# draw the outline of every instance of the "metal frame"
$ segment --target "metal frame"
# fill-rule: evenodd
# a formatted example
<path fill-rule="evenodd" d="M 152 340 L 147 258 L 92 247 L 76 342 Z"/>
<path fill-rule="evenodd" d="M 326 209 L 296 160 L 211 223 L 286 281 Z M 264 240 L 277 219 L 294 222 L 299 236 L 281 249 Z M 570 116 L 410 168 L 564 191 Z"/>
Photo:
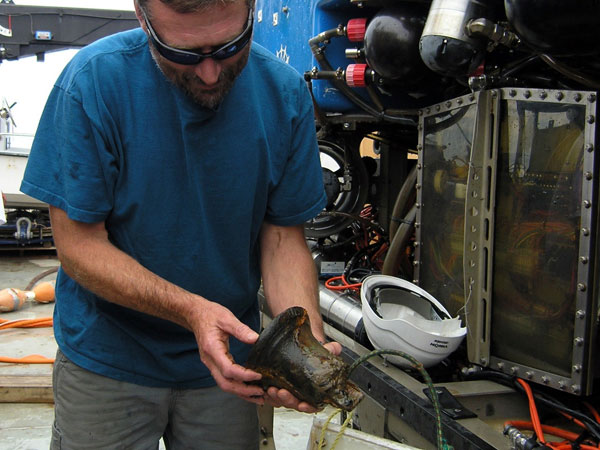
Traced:
<path fill-rule="evenodd" d="M 424 153 L 425 144 L 424 140 L 425 132 L 424 126 L 426 118 L 435 115 L 457 109 L 461 109 L 477 103 L 481 93 L 474 93 L 457 98 L 419 110 L 419 123 L 418 128 L 419 132 L 417 150 L 418 150 L 417 175 L 417 181 L 416 185 L 417 193 L 417 198 L 416 202 L 417 210 L 417 216 L 415 226 L 416 233 L 414 282 L 418 285 L 420 277 L 420 263 L 422 259 L 422 250 L 423 236 L 421 224 L 423 219 L 422 214 L 422 206 L 424 202 L 422 188 L 425 182 L 432 182 L 429 180 L 424 180 L 424 170 L 425 166 Z"/>
<path fill-rule="evenodd" d="M 375 357 L 355 369 L 350 379 L 365 393 L 365 397 L 354 412 L 354 422 L 360 430 L 382 437 L 395 439 L 402 443 L 425 449 L 435 449 L 435 417 L 433 407 L 424 392 L 425 385 L 406 372 L 388 363 L 382 357 Z M 503 423 L 508 417 L 519 417 L 527 411 L 527 401 L 512 389 L 490 381 L 437 383 L 435 387 L 445 387 L 465 406 L 477 414 L 474 418 L 455 419 L 445 414 L 442 415 L 442 429 L 445 440 L 456 449 L 499 449 L 511 449 L 510 441 L 502 433 L 502 429 L 497 427 L 497 423 Z M 341 332 L 325 323 L 325 331 L 328 336 L 343 345 L 342 358 L 349 363 L 368 353 L 368 350 Z"/>
<path fill-rule="evenodd" d="M 514 375 L 557 389 L 579 395 L 591 394 L 594 374 L 592 360 L 595 344 L 593 338 L 597 333 L 597 299 L 595 282 L 596 250 L 598 203 L 597 194 L 597 180 L 598 172 L 594 149 L 596 148 L 596 94 L 591 92 L 532 89 L 501 89 L 502 100 L 516 100 L 560 104 L 586 105 L 586 115 L 584 137 L 584 156 L 582 186 L 581 222 L 579 248 L 579 263 L 577 280 L 576 309 L 574 320 L 574 332 L 572 369 L 570 377 L 566 377 L 489 355 L 489 364 L 490 368 Z"/>
<path fill-rule="evenodd" d="M 517 376 L 557 389 L 579 395 L 591 394 L 594 375 L 592 359 L 597 343 L 598 286 L 595 275 L 598 262 L 597 246 L 598 222 L 598 163 L 595 153 L 596 148 L 597 94 L 593 92 L 557 90 L 503 88 L 498 90 L 484 91 L 438 104 L 421 111 L 419 126 L 419 157 L 417 186 L 423 186 L 425 160 L 423 153 L 425 130 L 425 119 L 430 116 L 477 103 L 477 121 L 473 139 L 471 155 L 465 204 L 465 219 L 463 265 L 466 306 L 465 317 L 469 331 L 467 339 L 469 360 L 474 363 Z M 573 355 L 571 376 L 567 377 L 530 367 L 494 356 L 491 350 L 491 311 L 493 306 L 492 289 L 496 172 L 498 154 L 499 126 L 500 114 L 505 100 L 585 106 L 584 150 L 583 161 L 581 219 L 574 328 Z M 415 266 L 415 282 L 419 283 L 422 258 L 422 207 L 417 212 Z M 417 203 L 420 207 L 424 203 L 422 189 L 418 189 Z"/>
<path fill-rule="evenodd" d="M 385 407 L 385 409 L 402 419 L 410 421 L 410 426 L 414 429 L 429 442 L 436 442 L 436 431 L 434 410 L 430 402 L 421 398 L 404 386 L 369 363 L 365 363 L 354 371 L 352 378 L 370 397 Z M 448 443 L 457 449 L 468 450 L 472 449 L 491 450 L 495 448 L 457 422 L 442 414 L 442 425 L 444 436 Z M 344 349 L 342 355 L 347 362 L 352 362 L 359 356 L 349 350 Z"/>
<path fill-rule="evenodd" d="M 7 4 L 0 4 L 0 60 L 14 60 L 24 56 L 37 55 L 39 60 L 43 60 L 43 54 L 48 51 L 82 47 L 100 38 L 117 32 L 140 27 L 134 11 L 129 11 L 75 8 L 39 7 L 34 6 Z"/>
<path fill-rule="evenodd" d="M 478 105 L 477 118 L 472 148 L 479 148 L 483 151 L 471 151 L 465 205 L 465 234 L 463 252 L 463 262 L 465 297 L 465 319 L 468 330 L 467 343 L 469 360 L 478 362 L 484 365 L 489 360 L 491 325 L 492 278 L 493 244 L 496 176 L 498 144 L 499 112 L 498 91 L 494 90 L 481 93 L 477 101 Z"/>

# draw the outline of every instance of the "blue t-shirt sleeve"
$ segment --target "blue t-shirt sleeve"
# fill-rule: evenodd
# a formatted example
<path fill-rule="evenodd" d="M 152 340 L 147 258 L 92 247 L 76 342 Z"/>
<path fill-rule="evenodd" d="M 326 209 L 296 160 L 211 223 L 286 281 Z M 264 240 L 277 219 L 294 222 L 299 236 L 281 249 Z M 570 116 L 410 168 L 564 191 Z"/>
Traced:
<path fill-rule="evenodd" d="M 291 121 L 291 147 L 282 178 L 279 183 L 270 193 L 266 217 L 267 221 L 276 225 L 287 226 L 300 224 L 316 216 L 326 206 L 326 197 L 323 182 L 319 151 L 317 143 L 313 107 L 309 93 L 303 81 L 299 80 L 297 91 L 297 113 Z"/>
<path fill-rule="evenodd" d="M 40 121 L 32 147 L 21 188 L 23 192 L 65 211 L 71 219 L 83 222 L 92 223 L 104 221 L 112 208 L 114 180 L 117 174 L 115 157 L 107 144 L 106 139 L 100 129 L 101 120 L 98 116 L 98 109 L 85 108 L 78 93 L 82 87 L 61 86 L 60 79 L 50 95 Z"/>

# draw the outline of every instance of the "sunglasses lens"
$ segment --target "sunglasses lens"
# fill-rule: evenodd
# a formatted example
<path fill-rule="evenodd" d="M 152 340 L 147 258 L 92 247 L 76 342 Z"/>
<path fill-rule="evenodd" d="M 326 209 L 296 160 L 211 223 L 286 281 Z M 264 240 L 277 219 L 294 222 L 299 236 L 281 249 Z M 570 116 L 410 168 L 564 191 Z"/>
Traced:
<path fill-rule="evenodd" d="M 198 55 L 195 55 L 175 52 L 167 50 L 166 54 L 162 54 L 165 58 L 177 64 L 186 65 L 194 65 L 199 63 L 203 58 Z"/>
<path fill-rule="evenodd" d="M 243 49 L 244 45 L 240 43 L 241 44 L 235 44 L 229 47 L 228 47 L 221 49 L 212 55 L 212 59 L 213 58 L 217 60 L 221 60 L 229 58 L 233 56 Z"/>

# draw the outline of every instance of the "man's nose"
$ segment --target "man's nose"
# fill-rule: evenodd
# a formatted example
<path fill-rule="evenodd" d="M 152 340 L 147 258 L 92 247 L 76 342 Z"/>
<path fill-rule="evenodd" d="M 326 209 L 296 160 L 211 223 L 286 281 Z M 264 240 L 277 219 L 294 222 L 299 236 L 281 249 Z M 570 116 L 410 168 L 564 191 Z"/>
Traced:
<path fill-rule="evenodd" d="M 202 61 L 196 65 L 194 70 L 196 75 L 208 86 L 214 85 L 218 81 L 221 70 L 221 63 L 211 58 L 207 58 Z"/>

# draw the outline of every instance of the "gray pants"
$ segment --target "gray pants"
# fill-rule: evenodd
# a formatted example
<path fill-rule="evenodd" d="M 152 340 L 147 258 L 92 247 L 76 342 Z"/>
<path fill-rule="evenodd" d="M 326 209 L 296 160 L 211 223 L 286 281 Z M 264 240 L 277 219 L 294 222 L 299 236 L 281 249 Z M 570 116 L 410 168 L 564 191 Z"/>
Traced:
<path fill-rule="evenodd" d="M 55 419 L 50 450 L 118 449 L 157 450 L 160 437 L 164 439 L 166 448 L 172 450 L 190 449 L 241 450 L 256 450 L 258 446 L 258 423 L 256 406 L 223 391 L 219 387 L 189 389 L 152 388 L 114 380 L 82 369 L 70 361 L 58 350 L 53 373 L 53 383 L 55 406 Z"/>

